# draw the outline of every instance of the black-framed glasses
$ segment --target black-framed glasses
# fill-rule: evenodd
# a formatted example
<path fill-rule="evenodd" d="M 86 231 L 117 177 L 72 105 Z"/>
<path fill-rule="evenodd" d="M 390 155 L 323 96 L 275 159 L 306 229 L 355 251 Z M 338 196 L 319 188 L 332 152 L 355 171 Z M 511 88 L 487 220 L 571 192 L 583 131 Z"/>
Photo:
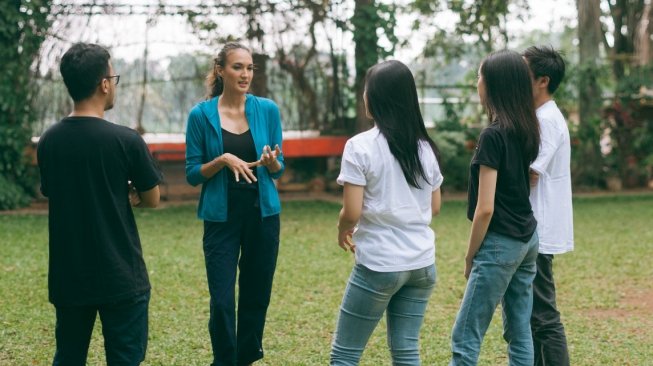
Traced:
<path fill-rule="evenodd" d="M 115 78 L 116 80 L 115 85 L 118 85 L 120 80 L 120 75 L 118 74 L 116 75 L 112 75 L 104 76 L 104 79 L 110 79 Z"/>

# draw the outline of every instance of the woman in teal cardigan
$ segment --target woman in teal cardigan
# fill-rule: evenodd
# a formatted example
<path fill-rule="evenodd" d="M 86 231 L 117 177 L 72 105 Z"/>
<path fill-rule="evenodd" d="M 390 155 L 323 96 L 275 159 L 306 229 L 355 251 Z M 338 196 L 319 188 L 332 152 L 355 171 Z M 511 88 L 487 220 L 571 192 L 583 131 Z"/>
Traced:
<path fill-rule="evenodd" d="M 192 186 L 202 184 L 198 215 L 204 222 L 203 243 L 209 290 L 211 296 L 209 327 L 214 356 L 213 365 L 247 365 L 263 357 L 262 340 L 266 314 L 269 303 L 279 244 L 279 224 L 280 202 L 274 179 L 279 178 L 285 169 L 281 150 L 282 134 L 279 110 L 273 101 L 247 94 L 252 79 L 254 67 L 249 49 L 237 43 L 228 43 L 221 50 L 207 79 L 209 99 L 196 105 L 189 113 L 186 136 L 186 178 Z M 238 314 L 235 313 L 235 287 L 238 266 L 239 272 Z"/>

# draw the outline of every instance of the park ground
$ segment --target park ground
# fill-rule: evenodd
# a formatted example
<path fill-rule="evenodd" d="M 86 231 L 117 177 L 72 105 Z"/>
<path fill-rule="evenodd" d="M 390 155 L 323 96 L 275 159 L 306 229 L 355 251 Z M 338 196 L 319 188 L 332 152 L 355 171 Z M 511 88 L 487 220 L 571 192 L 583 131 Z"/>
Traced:
<path fill-rule="evenodd" d="M 573 365 L 650 365 L 653 345 L 653 269 L 650 258 L 653 251 L 653 194 L 643 192 L 616 195 L 604 194 L 580 195 L 574 199 L 575 238 L 576 248 L 574 252 L 556 257 L 554 269 L 558 287 L 558 303 L 567 331 Z M 340 202 L 339 196 L 286 196 L 283 203 L 281 247 L 264 343 L 266 358 L 256 365 L 326 365 L 339 304 L 354 259 L 337 246 L 335 229 Z M 150 335 L 146 365 L 208 365 L 212 359 L 207 327 L 209 300 L 201 245 L 202 227 L 192 202 L 165 202 L 161 209 L 136 211 L 145 257 L 153 287 L 150 308 Z M 41 202 L 29 208 L 0 216 L 0 365 L 48 365 L 54 349 L 54 310 L 47 300 L 47 211 Z M 464 289 L 463 267 L 469 224 L 465 217 L 466 203 L 463 196 L 452 195 L 445 198 L 441 215 L 435 218 L 432 225 L 437 234 L 438 285 L 430 301 L 420 339 L 423 365 L 444 365 L 448 362 L 450 332 Z M 506 365 L 505 345 L 501 337 L 501 317 L 499 308 L 485 338 L 480 365 Z M 371 338 L 360 365 L 390 365 L 385 339 L 385 325 L 382 321 Z M 101 326 L 97 324 L 89 355 L 89 365 L 105 365 L 101 336 Z"/>

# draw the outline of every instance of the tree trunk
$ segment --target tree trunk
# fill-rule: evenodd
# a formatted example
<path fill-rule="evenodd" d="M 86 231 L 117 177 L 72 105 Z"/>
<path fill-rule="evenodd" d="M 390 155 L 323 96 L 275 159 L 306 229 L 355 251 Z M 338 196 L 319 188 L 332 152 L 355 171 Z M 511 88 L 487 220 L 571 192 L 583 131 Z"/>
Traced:
<path fill-rule="evenodd" d="M 308 79 L 306 77 L 305 70 L 303 67 L 290 71 L 295 85 L 299 90 L 301 94 L 300 99 L 299 113 L 300 119 L 300 130 L 304 130 L 319 129 L 317 102 L 317 96 Z"/>
<path fill-rule="evenodd" d="M 647 3 L 643 11 L 641 20 L 637 28 L 636 33 L 635 46 L 634 44 L 636 59 L 636 63 L 641 66 L 644 66 L 653 61 L 653 54 L 651 51 L 651 37 L 653 33 L 653 7 L 651 3 Z"/>
<path fill-rule="evenodd" d="M 346 129 L 346 124 L 344 120 L 345 106 L 343 102 L 343 98 L 340 81 L 341 76 L 340 67 L 341 58 L 336 56 L 332 41 L 329 39 L 330 51 L 330 57 L 332 72 L 331 78 L 329 107 L 330 111 L 334 118 L 333 122 L 328 128 L 332 131 L 342 131 Z"/>
<path fill-rule="evenodd" d="M 581 124 L 587 123 L 591 120 L 598 118 L 601 105 L 601 93 L 596 80 L 598 69 L 597 61 L 600 57 L 599 46 L 602 41 L 600 26 L 600 0 L 577 0 L 578 18 L 579 62 L 580 69 L 579 92 L 579 117 Z"/>
<path fill-rule="evenodd" d="M 601 122 L 602 94 L 597 82 L 597 78 L 600 66 L 596 63 L 600 56 L 599 48 L 604 39 L 600 27 L 600 0 L 577 0 L 578 18 L 579 59 L 578 81 L 579 101 L 579 116 L 580 122 L 576 134 L 579 142 L 571 152 L 576 156 L 572 161 L 572 180 L 574 184 L 597 186 L 605 179 L 603 170 L 604 162 L 600 147 L 600 141 L 602 137 Z"/>
<path fill-rule="evenodd" d="M 263 97 L 268 97 L 267 76 L 267 61 L 269 57 L 267 55 L 259 53 L 253 53 L 252 57 L 254 64 L 256 67 L 252 81 L 251 88 L 251 92 L 255 95 Z"/>
<path fill-rule="evenodd" d="M 376 14 L 374 0 L 356 0 L 352 22 L 354 26 L 355 58 L 356 77 L 355 82 L 356 106 L 356 132 L 360 132 L 369 129 L 370 125 L 370 121 L 366 115 L 363 96 L 365 85 L 365 76 L 367 69 L 374 65 L 378 60 L 378 37 L 376 33 Z"/>
<path fill-rule="evenodd" d="M 141 84 L 141 95 L 138 112 L 137 114 L 136 129 L 139 133 L 139 134 L 144 135 L 145 131 L 143 124 L 143 118 L 147 95 L 148 81 L 148 59 L 149 37 L 149 31 L 152 20 L 151 18 L 146 21 L 145 40 L 145 45 L 143 59 L 143 76 Z"/>

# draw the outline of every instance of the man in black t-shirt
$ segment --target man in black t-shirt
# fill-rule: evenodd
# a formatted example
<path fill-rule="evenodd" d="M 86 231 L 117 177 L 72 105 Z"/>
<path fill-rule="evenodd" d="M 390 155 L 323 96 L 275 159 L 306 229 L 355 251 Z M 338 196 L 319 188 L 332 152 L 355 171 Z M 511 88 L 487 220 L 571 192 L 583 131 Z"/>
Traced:
<path fill-rule="evenodd" d="M 49 299 L 56 308 L 56 350 L 53 365 L 85 365 L 90 339 L 97 313 L 101 318 L 108 365 L 138 365 L 144 359 L 147 343 L 150 286 L 134 216 L 131 207 L 157 207 L 159 200 L 159 184 L 161 177 L 142 138 L 136 131 L 104 120 L 104 111 L 113 107 L 115 93 L 120 77 L 114 73 L 108 51 L 97 45 L 80 43 L 72 46 L 64 55 L 61 61 L 60 70 L 69 93 L 74 101 L 74 108 L 71 114 L 51 127 L 41 136 L 37 151 L 42 193 L 49 198 Z"/>

